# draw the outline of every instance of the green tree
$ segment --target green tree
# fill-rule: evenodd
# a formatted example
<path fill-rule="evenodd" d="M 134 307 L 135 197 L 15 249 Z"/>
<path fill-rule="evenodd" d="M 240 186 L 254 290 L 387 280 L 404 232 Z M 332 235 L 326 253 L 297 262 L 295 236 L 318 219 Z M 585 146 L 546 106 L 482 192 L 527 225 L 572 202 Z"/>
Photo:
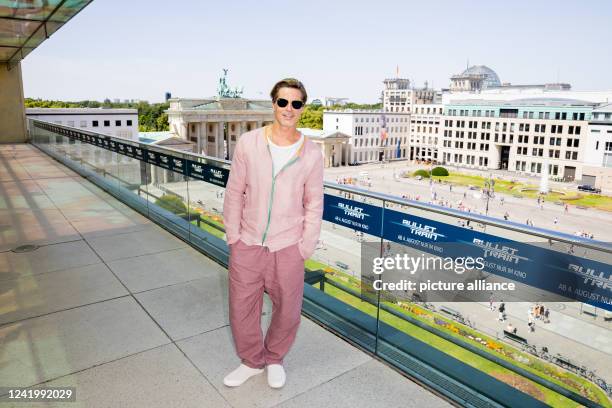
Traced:
<path fill-rule="evenodd" d="M 323 107 L 321 106 L 306 105 L 304 110 L 298 123 L 298 127 L 310 128 L 317 129 L 323 129 Z"/>

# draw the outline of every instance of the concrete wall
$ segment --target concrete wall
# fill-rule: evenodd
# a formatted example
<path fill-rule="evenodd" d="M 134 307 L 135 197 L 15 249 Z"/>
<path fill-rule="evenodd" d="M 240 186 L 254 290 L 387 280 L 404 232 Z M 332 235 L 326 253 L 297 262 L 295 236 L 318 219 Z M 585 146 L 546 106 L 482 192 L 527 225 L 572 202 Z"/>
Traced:
<path fill-rule="evenodd" d="M 7 65 L 0 63 L 0 143 L 17 143 L 26 141 L 26 135 L 25 114 L 23 88 L 21 70 L 20 64 L 10 70 L 7 70 Z"/>
<path fill-rule="evenodd" d="M 595 176 L 596 179 L 594 187 L 601 189 L 603 194 L 612 194 L 612 168 L 608 167 L 593 166 L 589 166 L 585 165 L 582 170 L 582 176 Z"/>

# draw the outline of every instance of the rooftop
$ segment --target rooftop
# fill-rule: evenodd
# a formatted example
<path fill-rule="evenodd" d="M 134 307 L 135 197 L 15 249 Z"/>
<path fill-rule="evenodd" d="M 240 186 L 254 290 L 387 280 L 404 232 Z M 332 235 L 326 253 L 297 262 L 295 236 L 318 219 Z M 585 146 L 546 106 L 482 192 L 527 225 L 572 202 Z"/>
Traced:
<path fill-rule="evenodd" d="M 315 140 L 319 139 L 334 138 L 350 138 L 350 136 L 344 133 L 337 131 L 326 131 L 321 129 L 303 128 L 297 128 L 301 133 L 310 138 Z"/>
<path fill-rule="evenodd" d="M 138 115 L 138 109 L 122 108 L 26 108 L 26 115 L 56 115 L 77 114 L 81 115 L 86 114 L 131 114 Z"/>
<path fill-rule="evenodd" d="M 471 99 L 463 100 L 451 100 L 447 105 L 471 105 L 494 106 L 538 106 L 561 107 L 592 107 L 597 106 L 597 103 L 582 100 L 558 98 L 522 98 L 524 99 L 506 100 Z"/>
<path fill-rule="evenodd" d="M 235 390 L 222 386 L 222 377 L 239 363 L 234 353 L 228 321 L 227 296 L 227 272 L 224 268 L 77 174 L 28 144 L 0 145 L 0 190 L 0 293 L 2 297 L 0 323 L 3 352 L 0 356 L 0 384 L 20 386 L 76 387 L 77 406 L 92 407 L 324 407 L 389 407 L 401 402 L 404 407 L 447 407 L 448 403 L 304 317 L 294 347 L 286 359 L 288 382 L 282 390 L 271 390 L 262 374 Z M 32 252 L 19 253 L 10 250 L 27 243 L 40 246 Z M 264 323 L 268 323 L 271 307 L 266 297 Z"/>

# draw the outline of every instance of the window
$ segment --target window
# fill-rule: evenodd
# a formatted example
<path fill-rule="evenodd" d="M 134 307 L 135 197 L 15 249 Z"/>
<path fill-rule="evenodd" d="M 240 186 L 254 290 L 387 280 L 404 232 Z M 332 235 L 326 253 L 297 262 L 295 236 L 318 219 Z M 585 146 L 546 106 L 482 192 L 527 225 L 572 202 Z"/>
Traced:
<path fill-rule="evenodd" d="M 572 135 L 573 133 L 574 135 L 574 126 L 569 126 L 568 130 L 568 134 Z"/>
<path fill-rule="evenodd" d="M 80 121 L 80 127 L 86 128 L 87 126 L 87 121 Z"/>
<path fill-rule="evenodd" d="M 561 116 L 560 112 L 555 112 L 555 120 L 560 120 Z"/>
<path fill-rule="evenodd" d="M 566 145 L 568 146 L 566 147 L 572 147 L 572 139 L 567 139 Z"/>
<path fill-rule="evenodd" d="M 580 134 L 581 130 L 581 126 L 576 126 L 575 129 L 575 134 L 578 135 Z"/>
<path fill-rule="evenodd" d="M 578 152 L 572 152 L 572 160 L 577 160 L 578 158 Z"/>
<path fill-rule="evenodd" d="M 574 142 L 573 147 L 579 147 L 579 139 L 574 139 Z"/>
<path fill-rule="evenodd" d="M 545 119 L 550 119 L 550 112 L 545 112 Z"/>
<path fill-rule="evenodd" d="M 98 121 L 92 121 L 92 127 L 98 127 L 99 125 Z"/>
<path fill-rule="evenodd" d="M 608 151 L 612 152 L 612 142 L 606 142 L 605 145 L 605 151 L 608 152 Z"/>
<path fill-rule="evenodd" d="M 109 127 L 110 125 L 110 120 L 104 120 L 104 127 Z"/>
<path fill-rule="evenodd" d="M 121 126 L 121 120 L 116 120 L 115 122 L 115 126 Z M 193 128 L 192 131 L 194 131 Z"/>

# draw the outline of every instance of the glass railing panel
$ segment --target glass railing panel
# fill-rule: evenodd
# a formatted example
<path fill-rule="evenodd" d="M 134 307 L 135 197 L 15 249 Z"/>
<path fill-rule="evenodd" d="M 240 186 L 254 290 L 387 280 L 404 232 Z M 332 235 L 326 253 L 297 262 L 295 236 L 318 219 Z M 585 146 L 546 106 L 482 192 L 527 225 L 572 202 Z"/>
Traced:
<path fill-rule="evenodd" d="M 153 146 L 147 146 L 146 157 L 147 191 L 146 198 L 148 202 L 149 217 L 188 242 L 190 230 L 190 218 L 188 205 L 189 201 L 187 186 L 187 178 L 180 169 L 174 170 L 175 161 L 184 163 L 185 159 L 183 154 L 175 151 L 170 151 Z"/>
<path fill-rule="evenodd" d="M 186 170 L 190 176 L 187 183 L 187 194 L 189 201 L 189 224 L 190 241 L 195 245 L 206 250 L 213 258 L 228 265 L 228 253 L 223 216 L 223 206 L 225 187 L 229 174 L 229 164 L 224 162 L 200 157 L 190 156 L 186 162 Z"/>
<path fill-rule="evenodd" d="M 150 179 L 150 172 L 146 162 L 137 158 L 143 156 L 143 152 L 138 143 L 133 142 L 129 140 L 119 141 L 117 146 L 119 153 L 117 167 L 119 187 L 118 191 L 123 201 L 140 212 L 147 215 L 149 210 L 148 206 L 149 202 L 148 198 Z"/>
<path fill-rule="evenodd" d="M 312 257 L 305 262 L 306 272 L 306 283 L 318 289 L 328 296 L 345 305 L 346 314 L 330 320 L 328 325 L 345 337 L 349 337 L 371 352 L 375 352 L 377 346 L 376 342 L 378 311 L 377 307 L 379 299 L 375 292 L 365 290 L 368 286 L 362 286 L 362 250 L 374 251 L 373 256 L 380 256 L 380 231 L 382 199 L 369 199 L 358 193 L 349 193 L 326 187 L 324 191 L 324 215 L 319 243 Z M 305 298 L 320 307 L 326 308 L 325 298 L 315 297 L 309 299 L 309 292 L 305 291 Z M 325 318 L 323 313 L 317 318 Z M 330 307 L 337 307 L 330 303 Z"/>

